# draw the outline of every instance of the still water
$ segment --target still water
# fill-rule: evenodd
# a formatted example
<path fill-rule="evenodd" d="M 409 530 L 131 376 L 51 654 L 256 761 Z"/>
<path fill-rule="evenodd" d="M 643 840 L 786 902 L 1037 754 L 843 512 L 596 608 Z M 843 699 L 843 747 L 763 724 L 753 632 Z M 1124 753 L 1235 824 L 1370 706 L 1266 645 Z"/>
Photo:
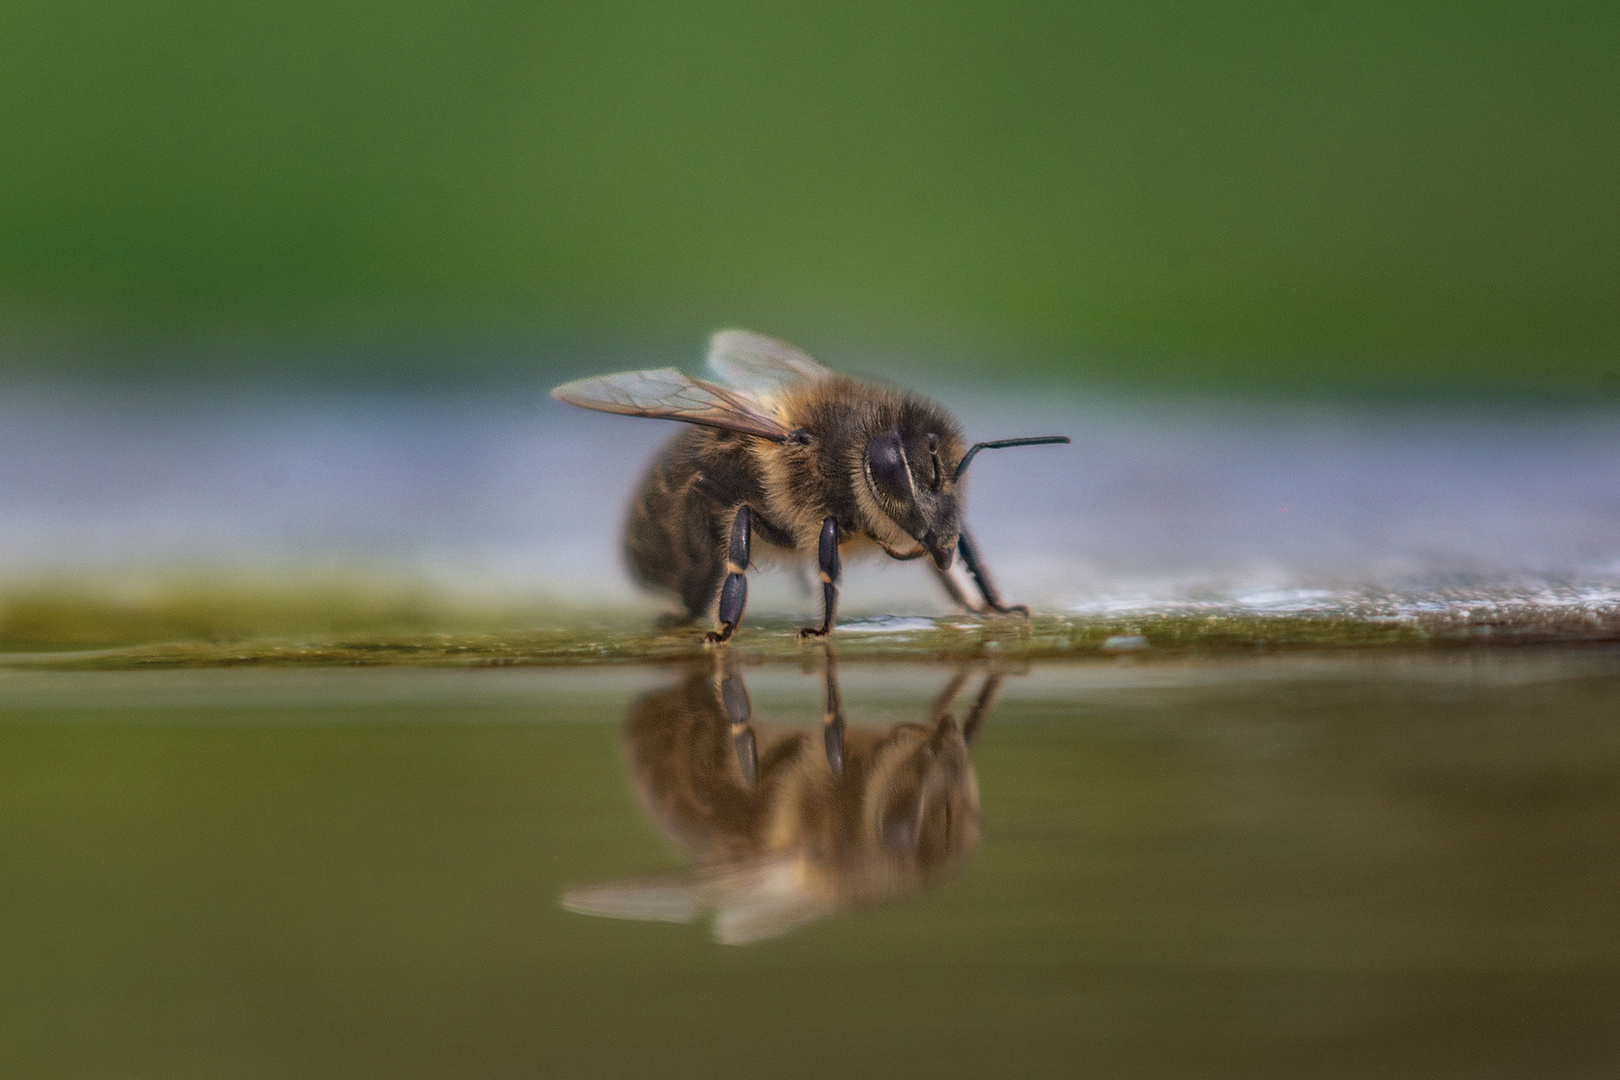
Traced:
<path fill-rule="evenodd" d="M 11 1077 L 988 1076 L 1615 1076 L 1620 1054 L 1620 651 L 1589 651 L 1076 664 L 1024 670 L 825 664 L 608 670 L 0 672 L 0 1075 Z"/>

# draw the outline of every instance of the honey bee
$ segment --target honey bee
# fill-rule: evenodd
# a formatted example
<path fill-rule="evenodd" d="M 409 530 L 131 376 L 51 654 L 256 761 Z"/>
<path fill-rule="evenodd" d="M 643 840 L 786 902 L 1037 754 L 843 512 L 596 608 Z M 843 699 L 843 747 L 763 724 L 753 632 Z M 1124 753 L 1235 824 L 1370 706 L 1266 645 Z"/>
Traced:
<path fill-rule="evenodd" d="M 551 391 L 556 399 L 602 412 L 677 420 L 694 426 L 673 438 L 651 465 L 633 503 L 624 539 L 628 562 L 638 582 L 676 594 L 694 621 L 716 604 L 717 629 L 706 633 L 708 642 L 726 642 L 737 628 L 744 612 L 753 544 L 757 541 L 781 555 L 816 558 L 822 589 L 822 625 L 801 630 L 800 637 L 825 637 L 835 626 L 842 547 L 871 548 L 901 561 L 929 556 L 936 574 L 954 601 L 977 611 L 947 572 L 958 551 L 990 611 L 1029 613 L 1025 607 L 1003 604 L 962 521 L 963 474 L 979 450 L 1070 441 L 1062 436 L 999 440 L 965 446 L 959 427 L 943 408 L 919 395 L 835 373 L 788 343 L 746 331 L 727 330 L 712 337 L 707 365 L 719 381 L 694 379 L 672 368 L 598 376 L 568 383 Z"/>
<path fill-rule="evenodd" d="M 814 751 L 809 733 L 790 729 L 761 737 L 756 733 L 746 686 L 732 661 L 698 663 L 679 686 L 643 695 L 633 706 L 625 725 L 625 756 L 644 809 L 697 864 L 691 871 L 574 890 L 562 896 L 563 907 L 579 913 L 630 919 L 689 922 L 715 909 L 715 934 L 723 944 L 741 944 L 772 938 L 845 907 L 870 905 L 915 891 L 957 869 L 980 840 L 979 793 L 970 750 L 999 690 L 1000 675 L 988 675 L 960 726 L 950 710 L 970 674 L 958 672 L 935 701 L 926 723 L 901 723 L 885 731 L 847 728 L 833 658 L 828 656 L 822 754 Z"/>

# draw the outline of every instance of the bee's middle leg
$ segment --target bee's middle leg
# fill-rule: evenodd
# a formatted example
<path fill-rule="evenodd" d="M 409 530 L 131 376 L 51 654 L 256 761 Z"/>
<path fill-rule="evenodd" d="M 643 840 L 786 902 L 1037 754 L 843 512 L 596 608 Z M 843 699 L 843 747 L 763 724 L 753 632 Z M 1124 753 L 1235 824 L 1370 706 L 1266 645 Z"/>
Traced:
<path fill-rule="evenodd" d="M 750 560 L 750 527 L 748 506 L 742 505 L 737 511 L 733 521 L 727 555 L 726 576 L 722 584 L 716 612 L 719 630 L 706 632 L 705 641 L 709 643 L 722 643 L 728 640 L 739 625 L 746 605 L 747 595 L 746 571 Z"/>
<path fill-rule="evenodd" d="M 818 628 L 802 628 L 799 632 L 799 638 L 816 637 L 826 637 L 830 632 L 835 621 L 838 597 L 838 585 L 841 575 L 841 569 L 838 551 L 838 531 L 836 518 L 830 516 L 825 519 L 819 536 L 818 553 L 819 574 L 823 589 L 824 613 L 822 625 Z"/>

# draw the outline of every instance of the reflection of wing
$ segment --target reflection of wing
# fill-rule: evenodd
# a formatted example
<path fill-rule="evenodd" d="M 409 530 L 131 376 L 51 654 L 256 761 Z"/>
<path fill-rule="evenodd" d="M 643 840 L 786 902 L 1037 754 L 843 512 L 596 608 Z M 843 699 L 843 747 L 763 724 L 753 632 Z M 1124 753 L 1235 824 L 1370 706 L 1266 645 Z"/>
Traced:
<path fill-rule="evenodd" d="M 783 341 L 742 330 L 727 330 L 716 333 L 711 339 L 707 365 L 714 374 L 730 385 L 768 395 L 807 381 L 820 381 L 833 373 L 799 349 Z"/>
<path fill-rule="evenodd" d="M 676 420 L 703 426 L 727 429 L 780 441 L 790 433 L 754 395 L 688 377 L 672 367 L 648 371 L 627 372 L 572 381 L 551 391 L 554 399 L 603 412 Z"/>
<path fill-rule="evenodd" d="M 743 945 L 774 938 L 830 914 L 833 909 L 831 901 L 807 893 L 802 876 L 802 867 L 789 860 L 767 859 L 728 879 L 715 924 L 715 936 L 722 944 Z"/>
<path fill-rule="evenodd" d="M 606 917 L 647 921 L 690 922 L 713 906 L 717 898 L 712 878 L 696 873 L 677 873 L 658 878 L 622 882 L 570 891 L 563 895 L 560 902 L 565 909 L 579 913 Z"/>
<path fill-rule="evenodd" d="M 792 859 L 766 858 L 759 861 L 579 889 L 564 894 L 560 902 L 565 909 L 582 914 L 643 921 L 691 922 L 711 908 L 718 908 L 714 935 L 723 944 L 747 944 L 773 938 L 829 914 L 835 907 L 831 901 L 806 894 L 799 867 Z"/>

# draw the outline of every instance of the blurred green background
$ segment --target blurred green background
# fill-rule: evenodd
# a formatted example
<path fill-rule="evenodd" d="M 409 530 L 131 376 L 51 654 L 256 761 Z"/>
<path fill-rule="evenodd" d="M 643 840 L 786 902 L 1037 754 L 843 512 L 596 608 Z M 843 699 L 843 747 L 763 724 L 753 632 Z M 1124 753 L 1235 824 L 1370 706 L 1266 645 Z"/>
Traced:
<path fill-rule="evenodd" d="M 1014 357 L 1030 374 L 1121 381 L 1140 387 L 1306 387 L 1578 395 L 1620 392 L 1620 7 L 1601 3 L 986 3 L 614 4 L 343 0 L 242 3 L 7 0 L 0 14 L 0 357 L 15 374 L 65 363 L 139 373 L 285 364 L 295 354 L 318 356 L 322 369 L 437 367 L 477 373 L 589 341 L 677 348 L 695 358 L 702 333 L 730 323 L 776 331 L 834 355 L 840 342 L 887 342 L 982 364 Z"/>

